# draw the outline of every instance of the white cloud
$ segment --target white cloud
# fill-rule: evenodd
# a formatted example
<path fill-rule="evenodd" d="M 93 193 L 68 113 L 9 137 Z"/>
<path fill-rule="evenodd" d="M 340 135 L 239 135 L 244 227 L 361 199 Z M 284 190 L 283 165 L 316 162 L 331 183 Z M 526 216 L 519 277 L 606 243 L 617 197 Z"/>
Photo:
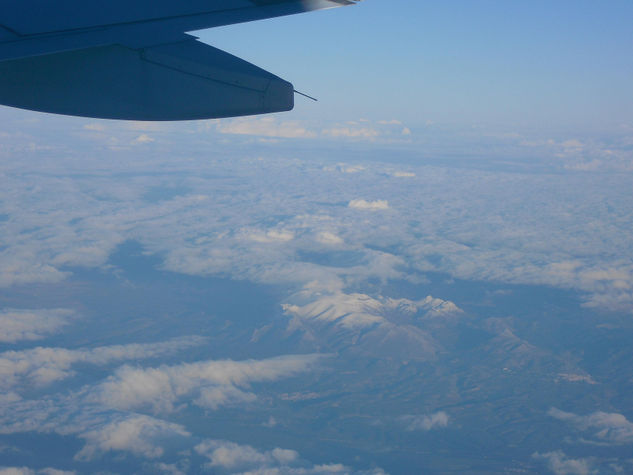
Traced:
<path fill-rule="evenodd" d="M 363 199 L 355 199 L 350 201 L 348 205 L 350 208 L 368 210 L 373 210 L 371 211 L 380 210 L 384 210 L 389 209 L 389 204 L 387 200 L 383 200 L 367 201 Z"/>
<path fill-rule="evenodd" d="M 102 427 L 82 433 L 80 437 L 86 440 L 86 444 L 74 458 L 81 460 L 91 460 L 100 455 L 112 451 L 128 451 L 140 456 L 151 458 L 160 457 L 163 453 L 163 448 L 158 444 L 163 439 L 177 436 L 186 437 L 190 435 L 182 426 L 168 422 L 141 415 L 136 415 L 110 422 Z"/>
<path fill-rule="evenodd" d="M 44 338 L 48 335 L 55 333 L 68 324 L 70 319 L 74 316 L 74 311 L 66 309 L 38 309 L 34 310 L 14 309 L 6 309 L 0 312 L 0 342 L 9 343 L 26 340 L 36 340 Z"/>
<path fill-rule="evenodd" d="M 593 463 L 591 459 L 573 459 L 566 456 L 561 450 L 544 453 L 534 453 L 532 458 L 545 461 L 549 470 L 556 475 L 589 475 L 598 472 L 592 468 Z"/>
<path fill-rule="evenodd" d="M 341 464 L 330 464 L 314 465 L 302 459 L 297 451 L 279 448 L 263 451 L 257 449 L 249 445 L 245 445 L 223 440 L 205 440 L 195 447 L 196 452 L 210 461 L 205 465 L 210 469 L 219 469 L 229 470 L 233 473 L 239 473 L 253 475 L 322 475 L 339 473 L 344 474 L 386 475 L 384 471 L 379 468 L 367 471 L 355 471 Z"/>
<path fill-rule="evenodd" d="M 297 121 L 286 121 L 278 122 L 276 118 L 272 117 L 263 117 L 261 118 L 244 118 L 220 121 L 216 123 L 217 131 L 224 134 L 251 135 L 278 138 L 313 138 L 317 136 L 315 132 L 310 130 Z"/>
<path fill-rule="evenodd" d="M 265 427 L 272 428 L 278 425 L 278 423 L 276 419 L 272 416 L 270 416 L 268 420 L 262 424 Z"/>
<path fill-rule="evenodd" d="M 101 132 L 105 131 L 106 129 L 104 125 L 100 123 L 90 123 L 83 126 L 85 130 Z"/>
<path fill-rule="evenodd" d="M 140 344 L 118 345 L 87 349 L 71 350 L 60 348 L 50 348 L 40 347 L 32 349 L 19 351 L 8 351 L 0 354 L 0 387 L 7 388 L 12 388 L 24 383 L 39 385 L 46 385 L 70 377 L 73 373 L 72 366 L 78 363 L 104 365 L 119 361 L 144 359 L 168 355 L 200 344 L 206 340 L 199 337 L 182 337 L 163 342 L 148 344 Z"/>
<path fill-rule="evenodd" d="M 416 175 L 414 172 L 396 171 L 394 173 L 393 171 L 393 176 L 399 178 L 407 178 L 416 177 Z"/>
<path fill-rule="evenodd" d="M 181 467 L 176 464 L 169 464 L 162 462 L 156 462 L 153 467 L 156 473 L 159 473 L 167 475 L 186 475 L 189 470 L 187 470 L 189 464 L 182 464 L 186 466 Z"/>
<path fill-rule="evenodd" d="M 155 139 L 150 136 L 146 134 L 142 134 L 138 136 L 133 140 L 133 144 L 143 144 L 150 143 L 155 141 Z"/>
<path fill-rule="evenodd" d="M 38 471 L 37 473 L 41 473 L 43 475 L 72 475 L 76 473 L 75 471 L 71 471 L 61 470 L 53 468 L 46 468 Z"/>
<path fill-rule="evenodd" d="M 85 386 L 76 391 L 66 392 L 31 400 L 22 398 L 13 392 L 0 400 L 0 434 L 10 434 L 30 432 L 55 433 L 64 436 L 75 436 L 85 440 L 85 446 L 74 456 L 78 460 L 91 460 L 109 452 L 130 452 L 138 456 L 155 459 L 162 456 L 171 438 L 189 438 L 191 434 L 182 426 L 168 421 L 132 412 L 139 407 L 147 407 L 158 412 L 171 410 L 179 402 L 184 405 L 190 402 L 211 408 L 228 403 L 233 404 L 250 402 L 255 396 L 240 389 L 257 382 L 275 381 L 310 369 L 322 356 L 317 354 L 281 357 L 257 361 L 213 361 L 145 369 L 124 367 L 100 384 Z M 275 452 L 280 461 L 285 452 Z"/>
<path fill-rule="evenodd" d="M 573 425 L 580 431 L 585 433 L 590 432 L 589 436 L 593 441 L 611 444 L 633 444 L 633 423 L 627 420 L 624 415 L 616 413 L 608 413 L 599 411 L 585 416 L 563 411 L 553 407 L 547 414 L 559 420 L 564 421 Z"/>
<path fill-rule="evenodd" d="M 331 128 L 323 129 L 322 134 L 329 137 L 367 140 L 373 141 L 380 136 L 380 132 L 376 129 L 371 127 L 357 126 L 337 126 Z"/>
<path fill-rule="evenodd" d="M 203 442 L 195 447 L 196 452 L 201 455 L 206 456 L 210 461 L 208 465 L 212 467 L 217 466 L 232 469 L 245 466 L 250 466 L 254 465 L 259 466 L 266 464 L 276 464 L 280 462 L 279 458 L 275 455 L 283 449 L 276 449 L 266 452 L 261 452 L 248 445 L 241 445 L 225 441 L 209 440 Z M 283 460 L 292 462 L 298 458 L 298 453 L 293 451 L 286 451 L 281 453 Z"/>
<path fill-rule="evenodd" d="M 295 236 L 292 231 L 284 230 L 270 230 L 265 232 L 248 230 L 243 233 L 249 239 L 256 242 L 261 243 L 284 243 L 293 240 Z"/>
<path fill-rule="evenodd" d="M 146 132 L 150 131 L 153 132 L 157 132 L 164 131 L 166 127 L 168 127 L 167 123 L 162 122 L 148 121 L 127 121 L 122 124 L 126 129 L 134 131 L 141 131 Z"/>
<path fill-rule="evenodd" d="M 26 467 L 0 467 L 0 475 L 73 475 L 77 472 L 71 471 L 60 470 L 52 468 L 37 469 L 33 469 Z"/>
<path fill-rule="evenodd" d="M 449 422 L 449 417 L 445 412 L 441 411 L 430 415 L 410 415 L 401 417 L 402 422 L 406 425 L 406 431 L 429 431 L 434 429 L 447 427 Z"/>
<path fill-rule="evenodd" d="M 322 244 L 329 245 L 338 245 L 343 244 L 344 240 L 335 234 L 330 232 L 325 231 L 317 234 L 316 240 Z"/>
<path fill-rule="evenodd" d="M 557 376 L 563 380 L 570 382 L 581 382 L 593 385 L 598 384 L 590 375 L 584 374 L 565 373 L 561 373 Z"/>
<path fill-rule="evenodd" d="M 129 410 L 147 407 L 156 413 L 172 412 L 179 401 L 187 399 L 200 406 L 215 409 L 221 405 L 252 402 L 257 397 L 252 393 L 243 390 L 253 383 L 272 381 L 291 376 L 310 370 L 322 356 L 318 355 L 293 355 L 264 360 L 230 361 L 211 361 L 152 368 L 137 368 L 126 366 L 120 368 L 110 377 L 95 389 L 92 399 L 113 408 L 121 410 Z"/>
<path fill-rule="evenodd" d="M 609 310 L 633 309 L 633 264 L 623 256 L 630 256 L 628 180 L 615 174 L 597 181 L 574 172 L 556 176 L 426 166 L 407 163 L 406 173 L 415 173 L 417 180 L 393 180 L 394 167 L 373 162 L 363 173 L 343 173 L 335 178 L 323 168 L 339 166 L 325 160 L 315 162 L 275 157 L 234 160 L 219 158 L 178 162 L 181 178 L 192 193 L 155 204 L 142 199 L 147 190 L 156 185 L 156 178 L 148 175 L 148 161 L 131 165 L 129 160 L 114 161 L 100 174 L 85 173 L 99 164 L 83 157 L 81 161 L 59 163 L 45 175 L 7 173 L 0 193 L 1 213 L 12 217 L 3 224 L 0 240 L 8 245 L 0 253 L 0 286 L 39 282 L 57 282 L 67 277 L 72 266 L 96 267 L 105 265 L 111 252 L 126 239 L 137 239 L 150 252 L 164 256 L 166 270 L 198 275 L 218 274 L 261 282 L 302 284 L 310 280 L 337 277 L 360 281 L 369 277 L 415 279 L 425 271 L 439 271 L 461 279 L 544 285 L 575 289 L 582 292 L 588 305 Z M 323 231 L 335 233 L 347 245 L 375 257 L 375 248 L 388 249 L 393 264 L 398 259 L 408 267 L 373 266 L 374 259 L 350 269 L 332 269 L 296 259 L 297 251 L 309 251 L 321 243 L 315 237 Z M 359 196 L 380 196 L 391 210 L 378 216 L 347 213 L 338 205 L 355 200 Z M 289 242 L 267 234 L 272 230 L 295 235 Z M 562 273 L 555 265 L 577 260 L 577 267 Z M 316 217 L 328 214 L 328 227 L 316 224 Z M 231 186 L 218 186 L 218 176 L 229 177 Z M 288 245 L 263 247 L 260 240 Z M 355 163 L 338 167 L 345 171 L 356 168 Z M 608 203 L 613 212 L 599 212 Z M 378 205 L 365 199 L 368 210 Z M 31 169 L 23 161 L 18 170 Z M 121 179 L 123 169 L 133 172 Z M 161 158 L 150 165 L 161 167 Z M 208 123 L 214 128 L 223 120 Z M 255 234 L 250 240 L 244 230 Z M 69 165 L 74 175 L 68 179 Z"/>

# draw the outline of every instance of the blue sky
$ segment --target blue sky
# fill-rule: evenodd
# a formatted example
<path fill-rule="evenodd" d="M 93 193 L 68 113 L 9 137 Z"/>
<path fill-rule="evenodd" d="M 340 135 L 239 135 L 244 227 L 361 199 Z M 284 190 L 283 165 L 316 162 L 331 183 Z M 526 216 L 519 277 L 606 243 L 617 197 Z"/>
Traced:
<path fill-rule="evenodd" d="M 210 30 L 200 34 L 203 40 L 241 56 L 293 82 L 297 88 L 317 96 L 323 102 L 317 106 L 299 99 L 295 115 L 303 117 L 316 115 L 349 118 L 351 112 L 375 120 L 396 118 L 417 126 L 429 120 L 445 124 L 565 130 L 569 129 L 603 133 L 633 122 L 633 29 L 629 26 L 633 13 L 633 3 L 627 1 L 593 2 L 589 1 L 527 2 L 485 1 L 419 2 L 408 0 L 365 0 L 356 6 Z"/>

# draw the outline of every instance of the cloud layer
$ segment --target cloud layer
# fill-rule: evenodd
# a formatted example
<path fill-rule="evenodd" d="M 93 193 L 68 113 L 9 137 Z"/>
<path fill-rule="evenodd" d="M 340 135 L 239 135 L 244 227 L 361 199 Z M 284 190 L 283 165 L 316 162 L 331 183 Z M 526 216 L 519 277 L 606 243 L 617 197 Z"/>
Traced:
<path fill-rule="evenodd" d="M 56 333 L 69 323 L 69 321 L 74 315 L 73 310 L 63 309 L 53 309 L 49 310 L 43 309 L 32 310 L 14 309 L 7 309 L 0 312 L 0 343 L 14 343 L 20 341 L 38 340 L 44 338 L 49 335 Z"/>

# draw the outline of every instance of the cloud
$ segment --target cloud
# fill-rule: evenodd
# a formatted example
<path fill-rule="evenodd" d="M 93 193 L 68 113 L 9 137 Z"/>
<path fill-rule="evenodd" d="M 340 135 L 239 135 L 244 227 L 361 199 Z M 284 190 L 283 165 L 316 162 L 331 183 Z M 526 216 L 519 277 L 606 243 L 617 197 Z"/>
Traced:
<path fill-rule="evenodd" d="M 414 173 L 417 180 L 394 180 L 394 163 L 363 162 L 364 173 L 324 174 L 324 168 L 346 171 L 357 166 L 289 158 L 255 156 L 238 160 L 229 157 L 178 163 L 181 171 L 177 178 L 191 193 L 152 204 L 143 198 L 158 180 L 146 170 L 160 168 L 162 158 L 151 162 L 112 161 L 108 170 L 94 174 L 97 163 L 88 159 L 61 161 L 46 174 L 7 173 L 0 191 L 1 213 L 11 218 L 3 224 L 0 239 L 7 247 L 0 249 L 0 285 L 7 286 L 38 282 L 58 282 L 68 277 L 73 266 L 93 268 L 106 265 L 111 252 L 128 239 L 137 239 L 147 251 L 164 257 L 164 269 L 191 275 L 222 275 L 259 282 L 304 284 L 314 279 L 343 278 L 360 283 L 370 277 L 415 279 L 425 272 L 440 272 L 465 280 L 544 285 L 580 291 L 586 304 L 601 309 L 630 311 L 633 306 L 633 264 L 625 257 L 631 254 L 628 224 L 630 180 L 618 173 L 597 181 L 581 174 L 508 173 L 494 169 L 449 168 L 408 163 L 406 173 Z M 327 231 L 343 240 L 344 245 L 370 256 L 364 264 L 344 269 L 325 269 L 323 265 L 296 258 L 326 243 L 316 236 Z M 382 196 L 390 211 L 376 216 L 349 213 L 341 204 L 357 200 L 359 196 Z M 270 231 L 294 236 L 293 240 L 282 241 Z M 566 270 L 556 265 L 575 261 L 577 266 Z M 377 249 L 383 249 L 382 263 L 387 265 L 377 266 Z M 230 181 L 230 186 L 218 186 L 221 176 Z M 366 210 L 379 206 L 364 198 Z M 29 171 L 28 161 L 13 165 Z M 329 219 L 326 226 L 316 218 L 325 216 Z M 612 212 L 598 211 L 608 203 Z M 263 246 L 261 241 L 286 245 Z"/>
<path fill-rule="evenodd" d="M 343 239 L 333 233 L 325 231 L 318 233 L 316 239 L 319 243 L 327 245 L 339 245 L 344 243 Z"/>
<path fill-rule="evenodd" d="M 73 471 L 67 471 L 51 468 L 37 469 L 33 469 L 25 467 L 0 467 L 0 475 L 73 475 L 77 472 Z"/>
<path fill-rule="evenodd" d="M 389 209 L 389 205 L 388 201 L 384 200 L 367 201 L 363 199 L 355 199 L 350 201 L 348 205 L 350 208 L 368 210 L 376 211 L 377 210 L 384 210 Z"/>
<path fill-rule="evenodd" d="M 570 382 L 582 382 L 593 385 L 598 384 L 590 375 L 584 374 L 562 373 L 558 375 L 560 379 Z"/>
<path fill-rule="evenodd" d="M 406 431 L 429 431 L 434 429 L 447 427 L 449 422 L 449 417 L 445 412 L 441 411 L 430 415 L 410 415 L 401 417 L 401 421 L 406 425 Z"/>
<path fill-rule="evenodd" d="M 161 457 L 172 439 L 190 438 L 191 434 L 181 425 L 135 412 L 138 408 L 147 408 L 159 412 L 170 412 L 178 402 L 183 406 L 190 402 L 211 409 L 226 404 L 243 404 L 253 400 L 256 395 L 240 390 L 258 382 L 268 382 L 295 375 L 312 368 L 323 355 L 302 355 L 239 362 L 229 361 L 212 361 L 144 369 L 125 366 L 99 384 L 85 386 L 75 391 L 65 392 L 33 399 L 24 399 L 12 392 L 0 398 L 0 434 L 10 434 L 30 432 L 53 433 L 63 436 L 74 436 L 85 440 L 85 446 L 74 456 L 78 460 L 91 460 L 110 452 L 129 452 L 138 456 L 153 459 Z"/>
<path fill-rule="evenodd" d="M 217 131 L 224 134 L 250 135 L 277 138 L 314 138 L 318 135 L 307 128 L 297 121 L 286 121 L 278 122 L 276 118 L 272 117 L 264 117 L 260 118 L 248 118 L 228 120 L 224 120 L 217 122 L 216 127 Z"/>
<path fill-rule="evenodd" d="M 91 396 L 92 400 L 120 410 L 131 410 L 149 407 L 154 413 L 164 413 L 174 411 L 176 403 L 184 399 L 191 400 L 195 404 L 206 408 L 215 409 L 222 405 L 243 403 L 255 400 L 256 396 L 252 393 L 243 390 L 253 383 L 272 381 L 292 376 L 309 370 L 321 359 L 322 355 L 292 355 L 263 360 L 231 361 L 211 361 L 152 368 L 137 368 L 126 366 L 118 369 L 115 374 L 99 385 Z"/>
<path fill-rule="evenodd" d="M 393 171 L 393 176 L 397 178 L 407 178 L 416 177 L 416 175 L 414 172 L 396 171 L 394 173 Z"/>
<path fill-rule="evenodd" d="M 151 344 L 137 344 L 106 346 L 89 349 L 70 350 L 61 348 L 52 348 L 40 347 L 32 349 L 19 351 L 8 351 L 0 354 L 0 387 L 7 388 L 12 388 L 24 383 L 42 386 L 73 376 L 72 366 L 79 363 L 98 365 L 104 365 L 127 360 L 137 360 L 162 356 L 174 353 L 204 343 L 204 338 L 192 336 L 177 338 L 163 342 L 159 342 Z"/>
<path fill-rule="evenodd" d="M 240 467 L 256 465 L 258 466 L 292 462 L 298 459 L 298 453 L 294 451 L 279 449 L 279 448 L 266 452 L 261 452 L 248 445 L 240 445 L 232 442 L 213 440 L 209 440 L 203 442 L 195 447 L 196 452 L 201 455 L 206 456 L 210 461 L 208 465 L 211 467 L 220 467 L 232 469 Z"/>
<path fill-rule="evenodd" d="M 14 343 L 18 341 L 26 341 L 36 340 L 44 338 L 48 335 L 55 333 L 68 324 L 70 319 L 74 316 L 74 311 L 66 309 L 39 309 L 35 310 L 13 309 L 5 309 L 0 314 L 0 342 L 7 343 Z"/>
<path fill-rule="evenodd" d="M 587 475 L 599 472 L 593 469 L 593 463 L 591 459 L 573 459 L 566 456 L 561 450 L 541 454 L 537 452 L 531 456 L 535 459 L 545 461 L 549 470 L 556 475 Z"/>
<path fill-rule="evenodd" d="M 159 473 L 167 475 L 185 475 L 189 472 L 188 468 L 189 468 L 188 463 L 183 463 L 182 467 L 176 464 L 169 464 L 161 462 L 156 462 L 153 467 L 152 467 L 156 473 Z"/>
<path fill-rule="evenodd" d="M 162 456 L 163 448 L 157 443 L 165 438 L 186 437 L 190 435 L 182 426 L 142 415 L 135 415 L 130 417 L 112 421 L 99 428 L 81 433 L 80 437 L 86 440 L 86 445 L 74 456 L 78 460 L 91 460 L 104 453 L 112 451 L 128 451 L 140 456 L 155 458 Z"/>
<path fill-rule="evenodd" d="M 141 134 L 133 140 L 133 144 L 143 144 L 150 143 L 155 141 L 155 139 L 146 134 Z"/>
<path fill-rule="evenodd" d="M 82 127 L 86 130 L 93 131 L 102 132 L 106 130 L 106 128 L 103 124 L 99 123 L 90 123 L 85 125 Z"/>
<path fill-rule="evenodd" d="M 380 136 L 380 132 L 376 129 L 371 127 L 336 126 L 338 127 L 327 128 L 322 130 L 322 135 L 333 138 L 346 138 L 351 139 L 374 140 Z"/>
<path fill-rule="evenodd" d="M 287 242 L 293 240 L 295 236 L 292 231 L 284 230 L 271 230 L 266 232 L 254 231 L 245 231 L 244 233 L 246 238 L 259 243 L 276 243 L 274 242 L 282 243 Z"/>
<path fill-rule="evenodd" d="M 375 469 L 367 471 L 355 471 L 341 464 L 332 464 L 314 465 L 300 458 L 299 453 L 293 450 L 279 448 L 263 451 L 257 449 L 249 445 L 243 445 L 223 440 L 205 440 L 195 447 L 196 452 L 210 461 L 205 466 L 212 470 L 225 470 L 235 473 L 267 475 L 300 475 L 333 474 L 338 473 L 345 474 L 386 475 L 382 469 Z"/>
<path fill-rule="evenodd" d="M 551 408 L 548 413 L 552 417 L 570 424 L 574 426 L 580 431 L 585 433 L 589 432 L 590 441 L 618 445 L 633 444 L 633 423 L 627 420 L 625 416 L 617 413 L 595 412 L 585 416 L 577 415 L 573 413 L 562 411 L 556 408 Z"/>
<path fill-rule="evenodd" d="M 348 165 L 344 163 L 340 163 L 335 166 L 327 166 L 323 168 L 326 171 L 336 171 L 342 173 L 358 173 L 366 170 L 366 167 L 361 165 Z"/>

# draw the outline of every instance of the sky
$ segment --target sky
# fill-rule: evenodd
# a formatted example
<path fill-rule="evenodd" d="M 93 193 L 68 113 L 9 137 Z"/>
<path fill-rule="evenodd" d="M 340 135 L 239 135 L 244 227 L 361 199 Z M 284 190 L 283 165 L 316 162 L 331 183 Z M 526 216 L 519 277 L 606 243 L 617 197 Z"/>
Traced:
<path fill-rule="evenodd" d="M 530 473 L 576 475 L 633 473 L 633 356 L 630 343 L 633 337 L 633 128 L 630 2 L 443 3 L 366 0 L 354 6 L 196 33 L 204 40 L 294 82 L 297 89 L 320 98 L 318 104 L 298 97 L 295 111 L 264 116 L 176 123 L 128 122 L 65 117 L 0 106 L 0 475 L 113 473 L 309 475 L 313 474 Z"/>
<path fill-rule="evenodd" d="M 293 82 L 297 88 L 318 97 L 322 104 L 299 101 L 297 115 L 311 117 L 332 114 L 339 118 L 352 119 L 350 111 L 370 119 L 398 118 L 418 127 L 429 121 L 452 125 L 549 130 L 577 130 L 587 133 L 612 133 L 614 128 L 631 125 L 633 60 L 631 56 L 633 4 L 618 0 L 601 4 L 589 1 L 525 2 L 483 1 L 422 2 L 365 0 L 353 8 L 337 9 L 210 30 L 199 34 L 201 39 L 244 58 Z"/>

